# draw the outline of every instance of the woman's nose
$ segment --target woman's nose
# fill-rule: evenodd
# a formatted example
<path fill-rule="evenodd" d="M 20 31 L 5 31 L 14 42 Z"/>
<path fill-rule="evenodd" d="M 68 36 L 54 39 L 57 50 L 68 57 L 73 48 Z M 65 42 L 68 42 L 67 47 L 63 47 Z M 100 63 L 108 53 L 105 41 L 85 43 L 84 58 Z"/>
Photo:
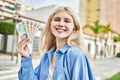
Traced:
<path fill-rule="evenodd" d="M 64 25 L 64 21 L 60 21 L 59 24 L 60 27 L 63 27 Z"/>

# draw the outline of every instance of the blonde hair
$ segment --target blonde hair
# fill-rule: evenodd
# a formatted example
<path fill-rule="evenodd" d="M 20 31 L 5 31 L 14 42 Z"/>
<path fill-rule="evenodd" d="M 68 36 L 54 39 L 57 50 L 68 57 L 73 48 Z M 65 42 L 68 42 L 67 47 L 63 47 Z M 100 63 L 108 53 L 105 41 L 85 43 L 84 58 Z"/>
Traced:
<path fill-rule="evenodd" d="M 42 51 L 47 51 L 51 49 L 52 47 L 56 45 L 56 39 L 54 35 L 52 33 L 50 28 L 50 24 L 55 14 L 61 11 L 65 11 L 67 13 L 72 16 L 74 22 L 75 28 L 73 30 L 72 34 L 68 37 L 67 44 L 73 46 L 78 46 L 79 48 L 80 44 L 80 36 L 82 27 L 81 29 L 80 27 L 79 20 L 78 20 L 76 15 L 78 14 L 75 14 L 73 10 L 71 8 L 62 6 L 63 7 L 59 7 L 53 11 L 49 17 L 47 22 L 46 25 L 46 26 L 43 32 L 42 37 L 42 46 L 41 44 L 42 48 L 41 47 Z"/>

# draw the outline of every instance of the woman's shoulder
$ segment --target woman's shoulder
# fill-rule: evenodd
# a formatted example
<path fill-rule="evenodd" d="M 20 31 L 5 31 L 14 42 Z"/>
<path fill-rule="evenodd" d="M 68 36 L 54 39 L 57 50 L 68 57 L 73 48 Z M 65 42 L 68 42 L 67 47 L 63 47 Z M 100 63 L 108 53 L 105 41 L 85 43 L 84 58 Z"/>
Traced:
<path fill-rule="evenodd" d="M 76 57 L 81 56 L 85 56 L 85 54 L 83 50 L 79 47 L 75 46 L 71 46 L 68 50 L 68 51 L 72 57 L 73 56 Z"/>
<path fill-rule="evenodd" d="M 83 50 L 79 47 L 75 46 L 71 46 L 70 49 L 72 51 L 81 51 Z"/>

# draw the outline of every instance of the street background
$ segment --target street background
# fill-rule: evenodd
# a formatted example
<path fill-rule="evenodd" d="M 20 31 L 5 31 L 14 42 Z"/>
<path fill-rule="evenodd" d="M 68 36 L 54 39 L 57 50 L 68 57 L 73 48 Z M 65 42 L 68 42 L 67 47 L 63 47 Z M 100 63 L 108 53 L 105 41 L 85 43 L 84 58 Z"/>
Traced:
<path fill-rule="evenodd" d="M 80 26 L 82 27 L 83 31 L 83 35 L 85 42 L 86 43 L 82 42 L 85 46 L 87 51 L 92 57 L 92 59 L 90 59 L 91 66 L 96 79 L 97 80 L 105 80 L 105 78 L 110 77 L 114 74 L 118 72 L 120 72 L 120 66 L 119 61 L 120 63 L 120 58 L 115 57 L 118 53 L 120 56 L 120 14 L 120 0 L 0 0 L 0 53 L 0 80 L 18 80 L 18 71 L 20 67 L 20 57 L 19 59 L 15 56 L 17 52 L 16 53 L 16 48 L 18 40 L 17 31 L 16 33 L 15 25 L 20 22 L 29 20 L 35 22 L 40 23 L 40 25 L 36 35 L 35 36 L 32 46 L 33 49 L 31 49 L 33 54 L 37 54 L 37 55 L 33 57 L 33 64 L 35 68 L 39 63 L 40 59 L 39 55 L 43 55 L 44 54 L 40 54 L 40 46 L 41 42 L 40 39 L 42 36 L 42 32 L 44 28 L 47 21 L 48 17 L 50 14 L 56 7 L 61 6 L 69 6 L 74 9 L 74 10 L 78 16 L 78 18 L 80 21 Z M 87 24 L 87 28 L 83 28 L 86 26 Z"/>
<path fill-rule="evenodd" d="M 111 76 L 120 71 L 120 66 L 119 61 L 120 63 L 120 58 L 114 57 L 111 57 L 107 58 L 103 58 L 102 60 L 99 58 L 96 59 L 98 60 L 90 60 L 90 62 L 93 72 L 95 76 L 95 79 L 98 80 L 105 80 L 105 78 L 111 77 Z M 18 80 L 18 71 L 20 67 L 20 64 L 16 64 L 16 58 L 15 56 L 13 61 L 11 61 L 11 57 L 10 55 L 0 54 L 0 80 Z M 39 64 L 40 60 L 40 58 L 38 57 L 33 57 L 33 66 L 35 67 Z"/>

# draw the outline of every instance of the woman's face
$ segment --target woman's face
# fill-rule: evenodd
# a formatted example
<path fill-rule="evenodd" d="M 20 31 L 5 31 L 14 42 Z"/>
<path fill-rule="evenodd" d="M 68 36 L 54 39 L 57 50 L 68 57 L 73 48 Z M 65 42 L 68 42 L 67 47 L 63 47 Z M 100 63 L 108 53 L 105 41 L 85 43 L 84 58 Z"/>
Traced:
<path fill-rule="evenodd" d="M 61 12 L 56 13 L 53 18 L 51 22 L 51 27 L 50 25 L 52 33 L 56 38 L 60 39 L 64 39 L 68 37 L 72 32 L 74 27 L 74 22 L 72 16 L 68 14 L 68 13 L 64 11 L 59 11 Z"/>

